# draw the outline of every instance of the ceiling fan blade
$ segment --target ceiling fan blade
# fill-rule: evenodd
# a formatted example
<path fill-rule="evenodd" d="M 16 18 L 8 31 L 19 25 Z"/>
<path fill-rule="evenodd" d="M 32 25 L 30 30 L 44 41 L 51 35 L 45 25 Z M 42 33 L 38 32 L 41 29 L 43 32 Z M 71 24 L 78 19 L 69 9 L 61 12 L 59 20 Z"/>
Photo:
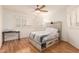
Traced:
<path fill-rule="evenodd" d="M 40 10 L 39 7 L 39 5 L 36 5 L 36 9 L 34 10 Z"/>
<path fill-rule="evenodd" d="M 42 12 L 49 12 L 46 10 L 39 10 Z"/>
<path fill-rule="evenodd" d="M 46 5 L 42 5 L 39 9 L 43 9 L 45 6 Z"/>
<path fill-rule="evenodd" d="M 41 10 L 38 8 L 34 9 L 37 10 Z"/>
<path fill-rule="evenodd" d="M 40 10 L 42 9 L 46 6 L 44 5 L 41 6 L 37 5 L 36 4 L 37 8 L 35 10 L 37 11 L 38 10 L 42 12 L 49 12 L 46 10 Z"/>

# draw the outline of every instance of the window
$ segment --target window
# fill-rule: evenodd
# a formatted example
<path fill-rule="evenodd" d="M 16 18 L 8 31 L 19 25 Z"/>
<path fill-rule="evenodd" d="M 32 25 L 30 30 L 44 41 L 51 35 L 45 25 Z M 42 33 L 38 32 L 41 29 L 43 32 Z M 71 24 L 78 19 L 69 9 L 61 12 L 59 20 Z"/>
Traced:
<path fill-rule="evenodd" d="M 67 10 L 67 19 L 69 27 L 71 27 L 76 28 L 74 27 L 79 28 L 79 7 L 77 5 L 76 7 L 70 8 Z"/>

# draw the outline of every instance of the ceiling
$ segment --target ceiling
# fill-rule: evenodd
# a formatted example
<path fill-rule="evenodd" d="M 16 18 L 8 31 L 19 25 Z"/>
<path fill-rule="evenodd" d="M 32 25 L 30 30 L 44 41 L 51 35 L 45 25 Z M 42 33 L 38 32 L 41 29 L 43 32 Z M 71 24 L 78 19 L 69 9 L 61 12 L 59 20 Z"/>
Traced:
<path fill-rule="evenodd" d="M 31 12 L 35 11 L 36 5 L 4 5 L 3 8 L 4 9 L 14 10 L 24 12 Z M 65 9 L 67 7 L 64 5 L 46 5 L 45 9 L 49 11 L 48 12 L 52 11 Z"/>

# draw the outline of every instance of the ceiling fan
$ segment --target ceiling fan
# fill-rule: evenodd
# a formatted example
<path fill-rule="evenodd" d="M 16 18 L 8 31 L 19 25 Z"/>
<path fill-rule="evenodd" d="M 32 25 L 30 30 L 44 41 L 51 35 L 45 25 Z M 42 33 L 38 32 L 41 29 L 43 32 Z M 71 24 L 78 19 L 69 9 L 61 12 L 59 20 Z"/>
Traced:
<path fill-rule="evenodd" d="M 45 12 L 49 12 L 47 10 L 43 10 L 43 8 L 47 7 L 44 5 L 36 5 L 36 7 L 35 11 Z"/>

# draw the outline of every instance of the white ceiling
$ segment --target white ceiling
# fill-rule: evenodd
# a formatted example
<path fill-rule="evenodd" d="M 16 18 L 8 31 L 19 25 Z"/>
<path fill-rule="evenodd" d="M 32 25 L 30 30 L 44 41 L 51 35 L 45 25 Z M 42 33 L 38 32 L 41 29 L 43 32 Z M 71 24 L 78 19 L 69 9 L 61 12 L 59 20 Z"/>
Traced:
<path fill-rule="evenodd" d="M 2 7 L 5 9 L 14 10 L 24 12 L 28 12 L 35 11 L 36 5 L 6 5 Z M 66 8 L 68 6 L 62 5 L 45 5 L 47 6 L 43 9 L 50 11 L 61 10 Z"/>

